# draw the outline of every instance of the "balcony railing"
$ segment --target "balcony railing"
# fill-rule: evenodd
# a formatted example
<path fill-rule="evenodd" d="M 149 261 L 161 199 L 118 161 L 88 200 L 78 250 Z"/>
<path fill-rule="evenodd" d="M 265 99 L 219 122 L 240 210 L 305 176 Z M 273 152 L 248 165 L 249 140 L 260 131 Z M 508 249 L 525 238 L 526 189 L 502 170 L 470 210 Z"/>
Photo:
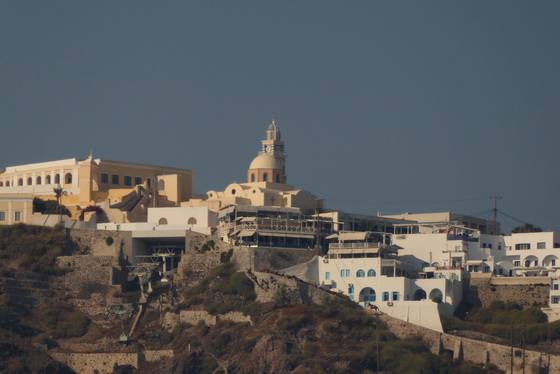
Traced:
<path fill-rule="evenodd" d="M 330 244 L 329 245 L 329 249 L 376 249 L 381 248 L 385 245 L 382 243 L 332 243 Z"/>

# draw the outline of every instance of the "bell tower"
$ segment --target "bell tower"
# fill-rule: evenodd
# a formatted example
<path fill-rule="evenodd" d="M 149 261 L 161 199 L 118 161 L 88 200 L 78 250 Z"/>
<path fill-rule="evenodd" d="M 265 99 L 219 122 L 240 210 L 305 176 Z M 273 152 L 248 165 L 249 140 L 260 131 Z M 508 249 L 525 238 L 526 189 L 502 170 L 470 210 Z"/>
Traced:
<path fill-rule="evenodd" d="M 284 143 L 281 139 L 281 131 L 273 118 L 266 132 L 266 139 L 262 141 L 262 150 L 259 154 L 253 161 L 250 166 L 248 173 L 248 183 L 259 182 L 268 182 L 285 184 L 287 180 L 285 172 L 285 163 L 287 155 L 284 151 Z"/>

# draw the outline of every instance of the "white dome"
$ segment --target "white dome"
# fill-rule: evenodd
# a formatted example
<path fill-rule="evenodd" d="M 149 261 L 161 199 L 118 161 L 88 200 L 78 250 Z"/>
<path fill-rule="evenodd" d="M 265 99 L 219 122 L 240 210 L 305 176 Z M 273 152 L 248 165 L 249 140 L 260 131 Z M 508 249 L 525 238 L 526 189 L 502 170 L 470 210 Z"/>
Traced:
<path fill-rule="evenodd" d="M 250 165 L 249 169 L 275 169 L 282 170 L 282 161 L 274 156 L 266 154 L 261 154 L 253 159 Z"/>

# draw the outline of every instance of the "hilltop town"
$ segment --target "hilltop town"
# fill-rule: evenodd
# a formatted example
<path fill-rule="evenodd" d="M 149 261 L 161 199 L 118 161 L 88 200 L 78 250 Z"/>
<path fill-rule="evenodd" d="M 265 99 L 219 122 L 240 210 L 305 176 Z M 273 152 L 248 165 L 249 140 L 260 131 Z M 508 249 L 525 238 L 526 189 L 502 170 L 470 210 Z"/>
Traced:
<path fill-rule="evenodd" d="M 4 348 L 0 370 L 33 372 L 37 366 L 49 367 L 50 372 L 235 372 L 416 372 L 421 365 L 431 372 L 496 372 L 550 373 L 560 371 L 560 288 L 560 234 L 525 225 L 509 235 L 501 232 L 500 222 L 452 212 L 365 215 L 329 209 L 322 198 L 288 183 L 287 155 L 279 126 L 273 120 L 268 127 L 260 150 L 248 167 L 247 181 L 197 195 L 194 170 L 86 157 L 6 167 L 0 170 L 0 253 L 3 260 L 0 270 L 0 326 L 6 330 Z M 409 368 L 395 356 L 410 354 Z M 34 350 L 20 354 L 27 338 Z M 33 357 L 38 362 L 25 367 L 24 357 Z"/>

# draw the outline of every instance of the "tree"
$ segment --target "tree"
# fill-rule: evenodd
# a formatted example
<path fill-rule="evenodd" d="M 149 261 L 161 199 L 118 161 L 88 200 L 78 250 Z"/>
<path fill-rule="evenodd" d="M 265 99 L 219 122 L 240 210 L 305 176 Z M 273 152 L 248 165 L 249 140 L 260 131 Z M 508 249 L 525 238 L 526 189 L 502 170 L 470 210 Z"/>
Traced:
<path fill-rule="evenodd" d="M 534 225 L 527 223 L 522 226 L 515 227 L 512 231 L 512 233 L 527 233 L 538 232 L 542 232 L 542 229 L 539 228 L 534 226 Z"/>
<path fill-rule="evenodd" d="M 62 197 L 63 195 L 67 195 L 67 192 L 61 187 L 55 187 L 54 186 L 53 191 L 55 194 L 57 201 L 59 209 L 58 210 L 59 218 L 59 222 L 63 221 L 62 220 L 61 218 L 62 214 L 61 203 Z"/>

